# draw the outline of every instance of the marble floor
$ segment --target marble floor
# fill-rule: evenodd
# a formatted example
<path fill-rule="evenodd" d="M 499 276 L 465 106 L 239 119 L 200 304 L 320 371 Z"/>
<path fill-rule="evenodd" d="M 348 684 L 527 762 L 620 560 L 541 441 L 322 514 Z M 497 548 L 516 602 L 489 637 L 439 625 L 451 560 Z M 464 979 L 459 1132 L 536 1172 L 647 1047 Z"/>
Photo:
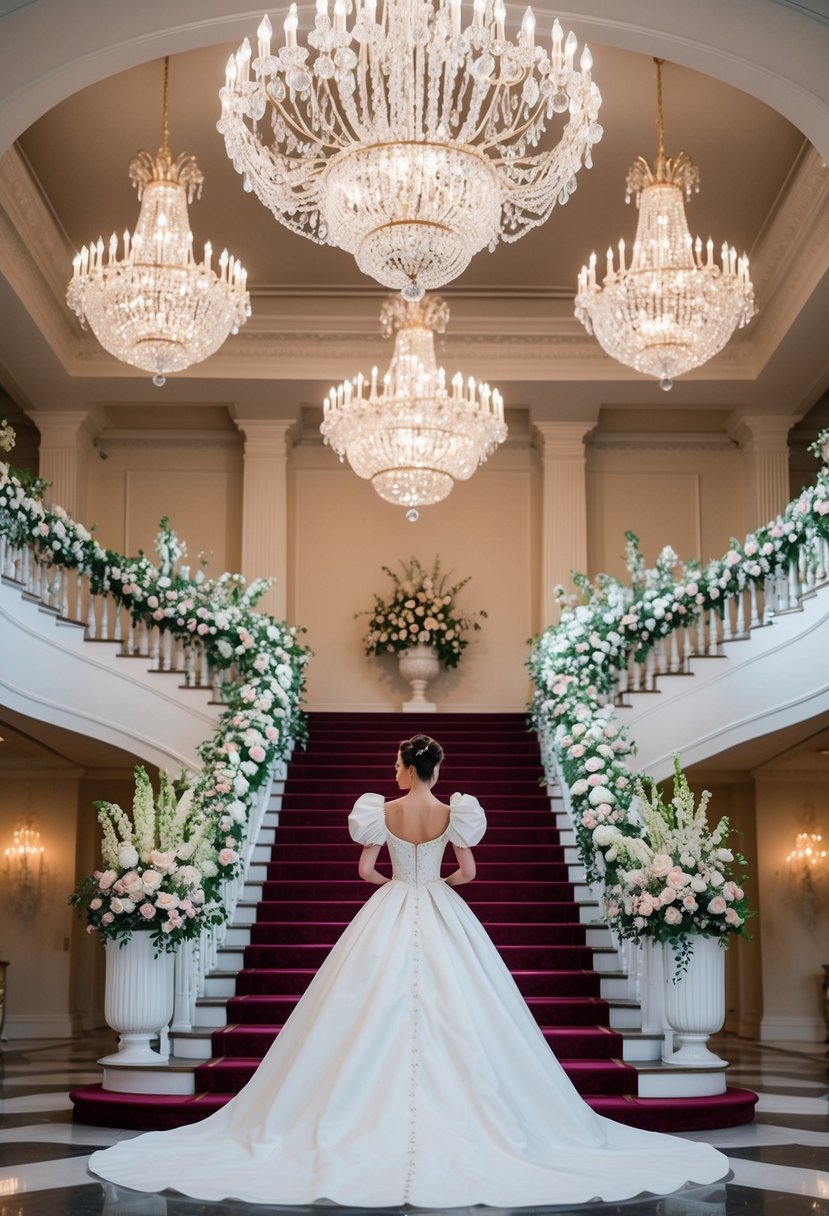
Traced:
<path fill-rule="evenodd" d="M 760 1093 L 756 1119 L 753 1125 L 687 1136 L 710 1141 L 728 1156 L 733 1173 L 725 1182 L 704 1188 L 689 1188 L 670 1196 L 643 1198 L 619 1204 L 520 1209 L 525 1212 L 594 1216 L 781 1216 L 829 1216 L 829 1063 L 820 1044 L 760 1044 L 724 1037 L 716 1040 L 716 1052 L 731 1061 L 730 1082 Z M 68 1041 L 33 1040 L 4 1043 L 0 1052 L 0 1216 L 227 1216 L 238 1211 L 263 1216 L 280 1211 L 298 1213 L 309 1209 L 250 1206 L 238 1202 L 206 1203 L 171 1195 L 143 1195 L 101 1183 L 86 1171 L 88 1154 L 136 1133 L 73 1124 L 68 1089 L 100 1079 L 95 1060 L 113 1045 L 104 1034 Z M 509 1216 L 493 1208 L 462 1209 L 486 1216 Z"/>

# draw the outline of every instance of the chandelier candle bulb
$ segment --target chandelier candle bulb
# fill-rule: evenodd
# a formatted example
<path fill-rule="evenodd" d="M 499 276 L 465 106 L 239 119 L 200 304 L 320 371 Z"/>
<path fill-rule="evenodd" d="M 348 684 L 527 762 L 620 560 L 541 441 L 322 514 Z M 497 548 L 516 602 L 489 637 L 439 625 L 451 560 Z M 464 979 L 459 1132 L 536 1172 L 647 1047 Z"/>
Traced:
<path fill-rule="evenodd" d="M 237 63 L 237 77 L 242 84 L 249 82 L 249 73 L 251 58 L 251 47 L 249 41 L 246 36 L 242 43 L 236 57 Z"/>
<path fill-rule="evenodd" d="M 270 42 L 273 32 L 270 20 L 267 14 L 263 16 L 257 31 L 258 47 L 258 57 L 262 59 L 270 56 Z"/>
<path fill-rule="evenodd" d="M 296 33 L 298 26 L 297 6 L 292 2 L 283 24 L 283 28 L 285 36 L 285 48 L 292 49 L 297 46 Z M 336 4 L 335 6 L 335 15 L 336 13 Z"/>
<path fill-rule="evenodd" d="M 527 8 L 522 21 L 521 31 L 522 43 L 525 50 L 533 50 L 535 43 L 535 18 L 531 8 Z M 503 37 L 502 33 L 499 37 Z"/>

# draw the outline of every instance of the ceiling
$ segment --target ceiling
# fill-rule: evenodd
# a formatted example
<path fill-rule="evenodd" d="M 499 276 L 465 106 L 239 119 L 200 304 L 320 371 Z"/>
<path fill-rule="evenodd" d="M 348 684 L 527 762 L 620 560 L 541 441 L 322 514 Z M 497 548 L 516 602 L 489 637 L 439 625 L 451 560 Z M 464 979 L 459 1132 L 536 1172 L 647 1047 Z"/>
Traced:
<path fill-rule="evenodd" d="M 624 176 L 637 155 L 655 155 L 655 68 L 649 56 L 593 44 L 594 74 L 602 92 L 605 137 L 594 151 L 594 169 L 580 172 L 577 194 L 545 224 L 514 244 L 479 254 L 460 278 L 445 289 L 453 316 L 442 349 L 446 362 L 500 385 L 508 404 L 527 408 L 533 417 L 597 417 L 600 408 L 664 410 L 786 412 L 799 419 L 829 387 L 829 352 L 822 337 L 829 300 L 829 248 L 815 264 L 808 247 L 829 208 L 817 156 L 794 125 L 760 101 L 718 80 L 670 63 L 663 67 L 667 152 L 687 151 L 701 168 L 701 192 L 687 206 L 690 230 L 719 244 L 725 239 L 752 255 L 760 316 L 710 364 L 678 382 L 668 401 L 656 385 L 608 360 L 571 314 L 576 274 L 591 251 L 633 236 L 637 212 L 624 204 Z M 240 184 L 215 126 L 229 43 L 172 55 L 170 69 L 171 148 L 194 154 L 205 176 L 204 196 L 189 211 L 197 249 L 209 238 L 217 251 L 226 246 L 248 268 L 254 316 L 215 356 L 155 390 L 148 377 L 114 361 L 81 329 L 62 299 L 73 253 L 83 242 L 134 227 L 139 205 L 127 177 L 127 163 L 140 147 L 154 151 L 160 141 L 162 61 L 150 62 L 100 81 L 61 101 L 22 134 L 15 148 L 1 159 L 0 203 L 26 253 L 6 254 L 0 230 L 0 383 L 23 410 L 101 405 L 113 427 L 119 410 L 164 405 L 242 415 L 294 415 L 319 402 L 331 383 L 389 359 L 390 346 L 379 337 L 377 315 L 384 291 L 359 273 L 350 255 L 290 233 Z M 811 274 L 803 275 L 793 261 L 798 245 Z M 262 383 L 279 380 L 279 390 L 262 395 Z"/>

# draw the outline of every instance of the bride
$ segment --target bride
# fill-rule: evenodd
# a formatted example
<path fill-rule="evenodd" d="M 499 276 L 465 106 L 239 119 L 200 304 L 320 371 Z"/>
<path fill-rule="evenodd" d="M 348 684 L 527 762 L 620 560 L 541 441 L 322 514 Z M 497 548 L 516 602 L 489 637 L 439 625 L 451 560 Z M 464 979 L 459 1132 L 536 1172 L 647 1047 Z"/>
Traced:
<path fill-rule="evenodd" d="M 401 797 L 386 804 L 381 794 L 363 794 L 348 819 L 351 835 L 362 847 L 359 876 L 379 887 L 339 939 L 248 1085 L 221 1110 L 194 1126 L 142 1135 L 91 1155 L 90 1170 L 111 1182 L 148 1192 L 169 1188 L 200 1199 L 300 1205 L 325 1200 L 353 1207 L 391 1207 L 406 1203 L 423 1207 L 555 1205 L 620 1200 L 645 1192 L 666 1194 L 689 1182 L 708 1184 L 728 1174 L 728 1159 L 706 1144 L 635 1129 L 598 1116 L 584 1103 L 550 1050 L 501 957 L 469 907 L 452 888 L 475 879 L 473 848 L 485 834 L 485 815 L 475 797 L 455 793 L 447 806 L 431 793 L 444 755 L 438 742 L 420 734 L 400 745 L 395 768 Z M 394 876 L 388 879 L 374 868 L 382 845 L 387 844 Z M 458 868 L 442 880 L 439 867 L 447 845 L 451 845 Z"/>

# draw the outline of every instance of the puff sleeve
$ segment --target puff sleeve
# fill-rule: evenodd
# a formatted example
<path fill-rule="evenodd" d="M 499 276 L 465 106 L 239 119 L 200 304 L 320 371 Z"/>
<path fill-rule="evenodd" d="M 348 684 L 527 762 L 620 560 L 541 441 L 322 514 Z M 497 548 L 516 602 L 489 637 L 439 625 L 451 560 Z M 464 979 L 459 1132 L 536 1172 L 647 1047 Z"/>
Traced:
<path fill-rule="evenodd" d="M 450 817 L 448 838 L 451 843 L 462 848 L 472 847 L 480 842 L 486 831 L 486 818 L 482 807 L 475 796 L 456 793 L 450 797 Z"/>
<path fill-rule="evenodd" d="M 386 830 L 384 810 L 385 802 L 383 795 L 374 793 L 366 793 L 357 799 L 348 819 L 348 827 L 352 839 L 365 847 L 383 845 L 386 840 Z"/>

